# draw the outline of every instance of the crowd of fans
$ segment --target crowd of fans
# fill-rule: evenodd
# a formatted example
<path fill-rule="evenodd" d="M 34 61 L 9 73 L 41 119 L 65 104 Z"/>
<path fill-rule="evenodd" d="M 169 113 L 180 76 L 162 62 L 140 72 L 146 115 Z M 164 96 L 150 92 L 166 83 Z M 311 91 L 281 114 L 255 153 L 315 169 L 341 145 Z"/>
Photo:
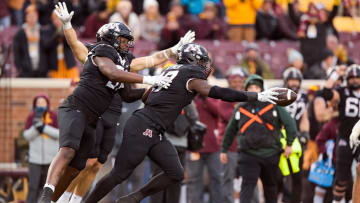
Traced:
<path fill-rule="evenodd" d="M 255 78 L 245 85 L 246 78 L 253 73 L 265 79 L 274 79 L 274 74 L 271 68 L 260 54 L 260 47 L 255 43 L 259 40 L 286 40 L 299 41 L 300 49 L 287 49 L 287 63 L 283 70 L 291 68 L 298 70 L 305 79 L 327 79 L 334 66 L 349 66 L 355 62 L 349 56 L 345 47 L 339 41 L 339 35 L 333 24 L 333 20 L 336 15 L 355 17 L 359 16 L 359 1 L 345 0 L 334 0 L 332 8 L 329 12 L 322 3 L 310 3 L 306 12 L 300 10 L 300 0 L 289 0 L 284 3 L 273 0 L 142 0 L 133 1 L 125 0 L 66 0 L 69 11 L 75 11 L 72 23 L 81 38 L 95 38 L 97 30 L 106 23 L 120 21 L 126 23 L 132 31 L 135 41 L 143 40 L 155 43 L 159 50 L 171 47 L 189 30 L 195 30 L 197 40 L 229 40 L 245 47 L 244 56 L 225 73 L 217 72 L 222 69 L 217 68 L 214 73 L 214 77 L 226 77 L 230 87 L 237 90 L 243 90 L 253 85 L 263 88 L 263 81 Z M 19 28 L 13 39 L 13 49 L 14 61 L 19 77 L 42 77 L 79 79 L 79 68 L 63 33 L 61 22 L 53 12 L 56 1 L 38 0 L 9 0 L 0 2 L 0 31 L 14 24 Z M 242 175 L 238 169 L 238 156 L 236 140 L 229 148 L 226 159 L 221 157 L 221 145 L 228 123 L 231 119 L 235 103 L 226 103 L 207 98 L 196 97 L 195 104 L 199 119 L 207 126 L 207 132 L 204 138 L 204 148 L 196 152 L 186 153 L 186 146 L 174 144 L 181 155 L 187 172 L 187 202 L 200 202 L 205 199 L 204 194 L 208 190 L 212 202 L 232 202 L 239 197 L 239 187 L 233 187 L 233 183 L 241 180 Z M 251 189 L 252 197 L 251 202 L 261 202 L 263 196 L 261 192 L 268 188 L 279 187 L 275 198 L 287 202 L 311 202 L 315 201 L 329 202 L 333 199 L 331 189 L 321 187 L 307 180 L 311 165 L 318 159 L 319 154 L 327 155 L 325 142 L 336 137 L 334 127 L 337 123 L 338 110 L 336 105 L 330 103 L 321 96 L 318 86 L 313 86 L 305 93 L 303 113 L 308 127 L 297 126 L 306 139 L 301 142 L 303 149 L 303 163 L 300 167 L 301 176 L 292 176 L 292 181 L 303 181 L 289 190 L 286 186 L 291 184 L 289 176 L 284 176 L 278 171 L 265 175 L 261 174 L 250 185 L 242 184 Z M 49 103 L 45 95 L 34 98 L 34 108 L 27 119 L 24 134 L 25 139 L 30 142 L 30 169 L 29 202 L 35 202 L 38 193 L 45 176 L 41 171 L 47 171 L 49 160 L 52 152 L 49 146 L 56 145 L 58 137 L 56 118 L 50 118 L 53 114 L 49 108 Z M 179 188 L 170 189 L 159 196 L 154 196 L 152 202 L 156 203 L 169 197 L 166 193 L 175 194 L 179 198 Z M 136 180 L 128 180 L 138 184 L 143 178 L 145 167 L 141 166 L 134 174 Z M 266 182 L 269 175 L 278 178 L 275 185 L 264 185 L 256 183 L 258 178 Z M 47 151 L 40 152 L 35 149 L 42 144 Z M 139 108 L 140 104 L 134 107 L 124 103 L 125 108 Z M 209 186 L 204 188 L 204 173 Z M 265 198 L 269 198 L 271 191 L 265 191 Z M 266 170 L 275 166 L 263 164 Z M 300 87 L 302 79 L 297 78 Z M 152 166 L 153 171 L 157 170 L 157 166 Z M 114 191 L 118 194 L 124 191 Z M 352 191 L 346 191 L 348 196 Z M 126 184 L 123 188 L 129 189 Z"/>
<path fill-rule="evenodd" d="M 296 63 L 296 67 L 302 72 L 307 79 L 324 79 L 328 68 L 332 65 L 347 64 L 353 63 L 353 59 L 349 57 L 345 46 L 339 43 L 339 35 L 333 24 L 334 17 L 338 15 L 344 16 L 357 17 L 359 12 L 359 1 L 343 0 L 334 0 L 330 10 L 326 10 L 325 6 L 322 2 L 308 4 L 308 8 L 305 12 L 300 9 L 302 3 L 298 0 L 277 1 L 273 0 L 205 0 L 166 0 L 162 1 L 150 0 L 129 1 L 103 0 L 66 0 L 68 10 L 75 12 L 72 23 L 81 37 L 95 39 L 96 31 L 104 24 L 117 21 L 124 22 L 131 28 L 135 41 L 143 40 L 157 44 L 158 50 L 170 47 L 176 43 L 183 34 L 189 30 L 196 30 L 197 40 L 228 40 L 236 42 L 246 42 L 281 40 L 299 41 L 300 45 L 299 52 L 294 55 L 294 51 L 289 51 L 289 64 Z M 19 26 L 19 30 L 14 38 L 13 44 L 14 48 L 13 52 L 15 64 L 19 77 L 38 77 L 69 78 L 76 79 L 79 75 L 78 71 L 79 67 L 74 69 L 75 63 L 70 50 L 63 38 L 59 22 L 53 14 L 53 9 L 56 1 L 33 0 L 0 1 L 0 31 L 11 25 Z M 244 59 L 237 64 L 232 64 L 246 67 L 250 73 L 256 73 L 266 78 L 275 78 L 271 73 L 272 67 L 263 62 L 261 55 L 257 54 L 256 60 L 248 60 Z M 254 45 L 250 44 L 246 49 L 250 55 L 255 55 Z M 21 56 L 25 56 L 25 60 L 20 60 Z M 58 47 L 48 52 L 49 48 Z M 220 66 L 220 70 L 225 68 Z"/>

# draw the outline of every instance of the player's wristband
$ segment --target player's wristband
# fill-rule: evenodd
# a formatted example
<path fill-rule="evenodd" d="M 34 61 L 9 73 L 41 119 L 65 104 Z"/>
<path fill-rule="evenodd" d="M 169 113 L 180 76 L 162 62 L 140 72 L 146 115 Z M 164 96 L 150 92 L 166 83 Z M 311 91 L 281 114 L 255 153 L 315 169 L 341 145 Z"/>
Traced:
<path fill-rule="evenodd" d="M 145 84 L 154 85 L 155 83 L 154 77 L 152 76 L 143 76 L 143 82 L 141 83 Z"/>
<path fill-rule="evenodd" d="M 63 29 L 66 30 L 72 28 L 71 22 L 65 22 L 67 23 L 63 24 Z"/>

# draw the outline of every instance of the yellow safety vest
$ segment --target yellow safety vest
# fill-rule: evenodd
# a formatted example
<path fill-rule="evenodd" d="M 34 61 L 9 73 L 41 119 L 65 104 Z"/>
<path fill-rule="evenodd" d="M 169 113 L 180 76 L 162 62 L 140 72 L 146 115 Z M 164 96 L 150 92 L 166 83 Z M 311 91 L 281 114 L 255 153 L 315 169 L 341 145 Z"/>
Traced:
<path fill-rule="evenodd" d="M 300 167 L 299 162 L 300 162 L 300 158 L 302 155 L 302 148 L 298 138 L 296 137 L 292 144 L 292 153 L 288 158 L 291 164 L 292 172 L 295 173 L 299 172 L 300 171 Z M 279 167 L 283 175 L 286 176 L 290 175 L 290 171 L 288 162 L 285 156 L 284 157 L 284 153 L 283 152 L 280 156 Z M 286 133 L 285 129 L 282 129 L 281 131 L 283 135 L 283 136 L 280 140 L 282 146 L 284 150 L 286 146 Z"/>

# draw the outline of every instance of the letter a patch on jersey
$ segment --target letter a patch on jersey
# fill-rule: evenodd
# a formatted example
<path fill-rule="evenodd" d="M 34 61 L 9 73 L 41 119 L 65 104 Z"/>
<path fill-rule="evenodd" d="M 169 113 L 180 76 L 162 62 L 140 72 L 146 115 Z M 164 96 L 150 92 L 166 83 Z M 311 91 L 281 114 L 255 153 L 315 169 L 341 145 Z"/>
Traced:
<path fill-rule="evenodd" d="M 148 137 L 152 138 L 152 130 L 148 129 L 146 129 L 144 133 L 143 131 L 143 135 L 145 136 L 149 136 Z"/>

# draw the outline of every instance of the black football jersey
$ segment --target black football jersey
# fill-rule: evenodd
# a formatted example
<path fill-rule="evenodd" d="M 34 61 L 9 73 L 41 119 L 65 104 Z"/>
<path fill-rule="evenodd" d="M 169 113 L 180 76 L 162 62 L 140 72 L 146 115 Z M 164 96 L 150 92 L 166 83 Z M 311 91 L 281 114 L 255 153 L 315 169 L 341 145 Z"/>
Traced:
<path fill-rule="evenodd" d="M 63 105 L 67 105 L 74 106 L 79 109 L 84 111 L 87 116 L 92 118 L 101 116 L 108 108 L 112 101 L 115 93 L 121 88 L 123 87 L 123 84 L 117 82 L 115 83 L 109 80 L 106 76 L 102 74 L 98 67 L 94 64 L 93 58 L 94 56 L 105 57 L 109 58 L 116 64 L 118 69 L 122 70 L 129 71 L 131 61 L 133 58 L 132 54 L 121 56 L 113 47 L 108 44 L 104 42 L 100 42 L 88 47 L 89 51 L 87 58 L 85 62 L 83 70 L 80 76 L 80 81 L 73 94 L 68 97 L 65 101 Z"/>
<path fill-rule="evenodd" d="M 299 128 L 299 127 L 301 119 L 307 108 L 308 100 L 307 96 L 305 91 L 301 90 L 300 90 L 297 95 L 297 97 L 296 101 L 289 105 L 285 107 L 286 109 L 290 114 L 296 121 L 298 130 Z"/>
<path fill-rule="evenodd" d="M 186 88 L 188 83 L 191 79 L 202 79 L 206 80 L 207 77 L 201 68 L 196 66 L 188 65 L 175 65 L 170 67 L 169 67 L 163 71 L 162 75 L 166 76 L 172 79 L 172 83 L 168 89 L 164 89 L 160 87 L 154 87 L 148 97 L 145 104 L 144 108 L 136 112 L 135 114 L 143 114 L 145 115 L 157 124 L 161 126 L 164 131 L 168 126 L 173 123 L 181 112 L 184 107 L 191 103 L 195 96 L 197 92 L 192 92 Z"/>
<path fill-rule="evenodd" d="M 339 113 L 339 136 L 343 138 L 348 139 L 351 133 L 353 127 L 360 117 L 360 95 L 356 96 L 352 91 L 345 87 L 342 87 L 336 90 L 338 91 L 340 97 L 340 101 L 338 105 Z"/>

